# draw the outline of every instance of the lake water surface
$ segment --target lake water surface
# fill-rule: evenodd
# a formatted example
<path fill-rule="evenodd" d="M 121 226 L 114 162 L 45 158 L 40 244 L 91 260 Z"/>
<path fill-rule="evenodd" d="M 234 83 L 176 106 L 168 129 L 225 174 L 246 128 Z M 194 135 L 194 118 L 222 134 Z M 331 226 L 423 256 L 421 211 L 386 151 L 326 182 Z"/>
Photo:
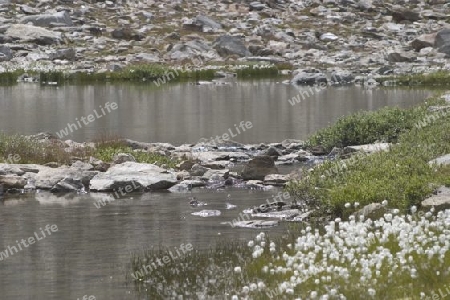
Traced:
<path fill-rule="evenodd" d="M 53 86 L 42 87 L 37 84 L 21 84 L 10 87 L 0 87 L 0 130 L 12 133 L 33 134 L 44 131 L 54 133 L 64 129 L 67 125 L 91 114 L 96 110 L 98 114 L 102 115 L 99 108 L 107 102 L 116 102 L 119 108 L 104 116 L 74 131 L 66 138 L 78 141 L 87 141 L 106 134 L 112 134 L 144 142 L 168 142 L 177 145 L 185 143 L 195 143 L 200 139 L 220 135 L 227 132 L 242 121 L 249 121 L 253 124 L 252 128 L 235 137 L 234 140 L 245 143 L 278 142 L 288 138 L 302 139 L 321 128 L 330 124 L 342 116 L 360 110 L 373 110 L 387 105 L 407 107 L 424 100 L 431 92 L 426 90 L 406 89 L 366 89 L 357 86 L 345 87 L 332 87 L 316 92 L 316 89 L 301 88 L 272 81 L 240 81 L 222 85 L 196 85 L 188 84 L 166 85 L 156 89 L 154 85 L 119 84 Z M 291 105 L 289 100 L 303 92 L 304 97 L 299 104 Z"/>

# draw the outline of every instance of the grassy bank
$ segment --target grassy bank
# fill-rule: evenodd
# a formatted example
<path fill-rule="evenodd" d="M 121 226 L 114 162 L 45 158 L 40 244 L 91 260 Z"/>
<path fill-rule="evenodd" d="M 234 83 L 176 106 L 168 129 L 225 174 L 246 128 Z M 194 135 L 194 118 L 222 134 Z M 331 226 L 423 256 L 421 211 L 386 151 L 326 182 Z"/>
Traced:
<path fill-rule="evenodd" d="M 358 113 L 341 119 L 334 125 L 319 131 L 308 140 L 307 145 L 316 146 L 320 145 L 329 151 L 334 147 L 340 148 L 351 145 L 358 145 L 380 141 L 393 143 L 388 152 L 381 152 L 370 155 L 358 155 L 347 160 L 340 159 L 326 162 L 310 172 L 305 171 L 304 179 L 288 184 L 288 190 L 300 200 L 307 201 L 310 205 L 318 207 L 320 213 L 329 213 L 339 216 L 343 216 L 345 204 L 358 202 L 361 206 L 372 203 L 380 203 L 384 200 L 388 200 L 393 206 L 402 209 L 406 209 L 413 205 L 417 205 L 438 186 L 450 184 L 450 167 L 437 168 L 429 166 L 428 161 L 442 155 L 450 153 L 450 130 L 449 113 L 443 112 L 429 112 L 426 107 L 443 103 L 436 100 L 430 102 L 407 110 L 395 108 L 387 108 L 374 112 Z"/>
<path fill-rule="evenodd" d="M 91 156 L 107 163 L 112 163 L 115 154 L 124 153 L 133 155 L 137 162 L 144 163 L 150 163 L 169 168 L 175 167 L 179 161 L 166 156 L 157 152 L 134 150 L 126 144 L 124 140 L 117 138 L 106 139 L 102 138 L 93 142 L 92 146 L 84 146 L 73 149 L 69 152 L 65 150 L 68 146 L 59 140 L 50 140 L 43 142 L 21 135 L 7 135 L 0 132 L 0 163 L 4 162 L 22 164 L 32 163 L 33 164 L 41 164 L 54 163 L 70 165 L 74 160 L 80 160 L 88 162 Z"/>
<path fill-rule="evenodd" d="M 42 84 L 85 83 L 100 82 L 151 82 L 160 80 L 160 85 L 169 82 L 180 82 L 204 80 L 211 80 L 216 77 L 216 73 L 220 71 L 234 73 L 239 79 L 250 78 L 256 79 L 281 76 L 281 70 L 291 70 L 293 65 L 287 64 L 243 63 L 241 64 L 232 64 L 224 65 L 220 64 L 208 65 L 195 69 L 189 67 L 188 65 L 176 67 L 154 64 L 138 64 L 130 65 L 120 70 L 114 71 L 88 72 L 76 72 L 62 71 L 40 72 L 19 70 L 8 72 L 0 73 L 0 84 L 7 85 L 16 83 L 19 77 L 25 73 L 33 77 L 37 77 Z"/>

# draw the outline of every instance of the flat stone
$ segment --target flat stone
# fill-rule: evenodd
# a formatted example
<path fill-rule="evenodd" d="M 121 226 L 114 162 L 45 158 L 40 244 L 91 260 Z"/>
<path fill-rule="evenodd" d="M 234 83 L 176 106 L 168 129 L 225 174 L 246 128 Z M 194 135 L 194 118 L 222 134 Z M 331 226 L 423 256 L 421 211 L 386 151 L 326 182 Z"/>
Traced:
<path fill-rule="evenodd" d="M 191 213 L 191 215 L 203 217 L 211 217 L 220 216 L 221 214 L 222 213 L 218 210 L 202 210 L 202 211 Z"/>
<path fill-rule="evenodd" d="M 359 151 L 367 153 L 374 153 L 382 151 L 389 151 L 389 149 L 391 145 L 390 143 L 376 143 L 372 144 L 368 144 L 355 146 L 349 146 L 344 149 L 350 149 L 355 151 Z"/>
<path fill-rule="evenodd" d="M 95 176 L 90 182 L 90 189 L 93 191 L 111 191 L 122 187 L 131 185 L 146 190 L 164 190 L 171 187 L 177 183 L 176 175 L 167 171 L 164 169 L 152 164 L 147 164 L 131 162 L 126 162 L 121 164 L 112 166 L 105 173 L 101 173 Z"/>
<path fill-rule="evenodd" d="M 450 189 L 445 187 L 441 187 L 436 195 L 432 195 L 432 196 L 422 201 L 421 205 L 425 208 L 434 207 L 438 208 L 439 210 L 442 209 L 450 208 Z"/>
<path fill-rule="evenodd" d="M 288 176 L 287 175 L 277 174 L 268 174 L 270 175 L 266 175 L 264 179 L 264 184 L 269 185 L 280 186 L 284 186 L 288 180 Z"/>
<path fill-rule="evenodd" d="M 290 209 L 286 210 L 280 211 L 275 211 L 264 213 L 252 213 L 251 215 L 252 217 L 265 218 L 275 218 L 280 219 L 291 218 L 300 214 L 300 211 L 297 209 Z"/>
<path fill-rule="evenodd" d="M 249 228 L 267 228 L 274 227 L 279 225 L 279 221 L 275 220 L 252 220 L 248 221 L 240 221 L 231 223 L 231 224 L 234 227 Z"/>
<path fill-rule="evenodd" d="M 445 166 L 450 164 L 450 154 L 446 154 L 446 155 L 441 156 L 428 162 L 430 166 L 436 165 L 439 166 Z"/>

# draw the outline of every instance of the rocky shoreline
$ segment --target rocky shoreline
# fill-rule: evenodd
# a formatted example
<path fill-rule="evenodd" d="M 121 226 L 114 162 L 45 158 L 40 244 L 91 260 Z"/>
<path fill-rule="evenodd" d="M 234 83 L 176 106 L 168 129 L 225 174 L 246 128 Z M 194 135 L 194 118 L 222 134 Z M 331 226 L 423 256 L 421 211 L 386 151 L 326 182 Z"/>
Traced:
<path fill-rule="evenodd" d="M 174 168 L 144 163 L 138 163 L 133 155 L 128 153 L 118 153 L 111 162 L 105 162 L 93 157 L 82 159 L 73 156 L 71 165 L 63 165 L 53 162 L 44 165 L 30 164 L 14 164 L 12 160 L 7 163 L 0 164 L 0 183 L 3 187 L 4 192 L 13 193 L 33 192 L 37 190 L 47 190 L 54 193 L 75 192 L 116 192 L 122 187 L 133 185 L 133 192 L 158 191 L 168 190 L 172 192 L 184 192 L 196 187 L 204 187 L 212 189 L 228 186 L 267 189 L 273 186 L 283 186 L 289 179 L 295 179 L 298 174 L 294 173 L 286 175 L 279 174 L 277 166 L 282 165 L 294 165 L 300 167 L 300 162 L 313 161 L 319 158 L 304 148 L 304 142 L 297 140 L 286 140 L 281 143 L 246 145 L 230 141 L 219 143 L 203 142 L 196 144 L 186 144 L 178 146 L 174 146 L 168 143 L 145 143 L 129 140 L 125 140 L 126 145 L 132 148 L 136 152 L 155 152 L 181 162 Z M 70 140 L 61 141 L 48 134 L 39 134 L 32 137 L 41 143 L 58 144 L 67 152 L 77 153 L 80 149 L 96 147 L 93 143 L 78 143 Z M 315 154 L 321 154 L 317 148 Z"/>
<path fill-rule="evenodd" d="M 36 2 L 0 0 L 0 37 L 0 72 L 19 70 L 30 72 L 64 71 L 70 73 L 106 73 L 120 70 L 132 64 L 157 64 L 169 66 L 181 66 L 189 63 L 193 69 L 221 69 L 223 65 L 268 64 L 289 64 L 294 69 L 300 69 L 307 81 L 313 77 L 315 83 L 323 81 L 323 74 L 335 74 L 349 82 L 359 75 L 383 76 L 400 74 L 425 73 L 450 69 L 447 58 L 450 54 L 449 4 L 444 1 L 338 1 L 300 0 L 280 1 L 272 0 L 250 1 L 204 1 L 195 3 L 179 1 L 140 1 L 136 2 L 114 1 L 40 1 Z M 25 76 L 21 80 L 29 81 L 29 77 Z"/>

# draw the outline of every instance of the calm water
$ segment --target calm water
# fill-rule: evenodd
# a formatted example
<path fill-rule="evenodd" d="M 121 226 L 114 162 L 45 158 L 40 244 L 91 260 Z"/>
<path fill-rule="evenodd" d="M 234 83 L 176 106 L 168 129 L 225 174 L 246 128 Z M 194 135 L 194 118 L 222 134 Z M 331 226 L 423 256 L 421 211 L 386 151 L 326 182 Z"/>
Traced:
<path fill-rule="evenodd" d="M 268 192 L 241 190 L 209 191 L 195 191 L 197 198 L 208 203 L 207 209 L 219 209 L 222 213 L 221 217 L 203 218 L 191 215 L 196 209 L 189 207 L 187 198 L 191 194 L 152 193 L 125 198 L 98 209 L 92 203 L 99 195 L 69 195 L 58 197 L 45 193 L 29 197 L 13 196 L 0 203 L 0 252 L 11 246 L 17 246 L 16 240 L 27 239 L 46 225 L 57 225 L 58 231 L 0 262 L 0 299 L 80 299 L 85 295 L 93 295 L 98 299 L 136 299 L 132 286 L 126 286 L 124 280 L 130 253 L 153 246 L 177 247 L 190 242 L 194 248 L 201 249 L 227 238 L 247 240 L 255 236 L 260 230 L 236 229 L 220 223 L 237 218 L 242 209 L 263 203 L 272 194 Z M 168 85 L 159 89 L 141 85 L 111 85 L 48 87 L 28 84 L 0 88 L 0 130 L 12 133 L 32 134 L 43 131 L 55 133 L 77 118 L 91 114 L 93 110 L 108 101 L 118 103 L 117 110 L 74 132 L 69 138 L 82 141 L 94 138 L 105 133 L 112 133 L 140 141 L 170 142 L 174 144 L 190 143 L 225 132 L 241 121 L 251 121 L 254 127 L 234 139 L 244 143 L 274 142 L 289 138 L 301 139 L 343 115 L 359 110 L 375 109 L 388 105 L 409 106 L 421 101 L 433 93 L 423 90 L 391 90 L 377 89 L 368 91 L 358 87 L 332 88 L 314 94 L 292 107 L 287 100 L 300 93 L 297 88 L 279 83 L 258 81 L 233 83 L 221 86 Z M 283 225 L 269 230 L 280 234 L 286 230 Z M 237 205 L 235 210 L 225 210 L 225 202 Z"/>
<path fill-rule="evenodd" d="M 387 105 L 406 107 L 421 101 L 431 93 L 425 90 L 399 89 L 380 89 L 366 90 L 361 87 L 330 88 L 317 92 L 309 93 L 301 103 L 291 106 L 288 100 L 297 95 L 301 90 L 296 87 L 275 82 L 232 82 L 227 85 L 167 85 L 161 88 L 156 88 L 152 85 L 111 84 L 84 86 L 41 87 L 36 84 L 21 84 L 11 87 L 0 87 L 0 130 L 13 133 L 33 134 L 44 131 L 55 133 L 65 128 L 67 124 L 92 114 L 96 108 L 98 114 L 102 115 L 99 106 L 103 107 L 106 102 L 117 102 L 118 108 L 110 113 L 82 127 L 70 134 L 67 138 L 79 141 L 91 140 L 104 134 L 113 134 L 144 142 L 168 142 L 178 145 L 184 143 L 194 143 L 201 139 L 223 134 L 242 121 L 252 121 L 253 127 L 233 139 L 245 143 L 279 142 L 287 138 L 304 139 L 310 134 L 331 123 L 341 116 L 359 110 L 373 110 Z"/>

